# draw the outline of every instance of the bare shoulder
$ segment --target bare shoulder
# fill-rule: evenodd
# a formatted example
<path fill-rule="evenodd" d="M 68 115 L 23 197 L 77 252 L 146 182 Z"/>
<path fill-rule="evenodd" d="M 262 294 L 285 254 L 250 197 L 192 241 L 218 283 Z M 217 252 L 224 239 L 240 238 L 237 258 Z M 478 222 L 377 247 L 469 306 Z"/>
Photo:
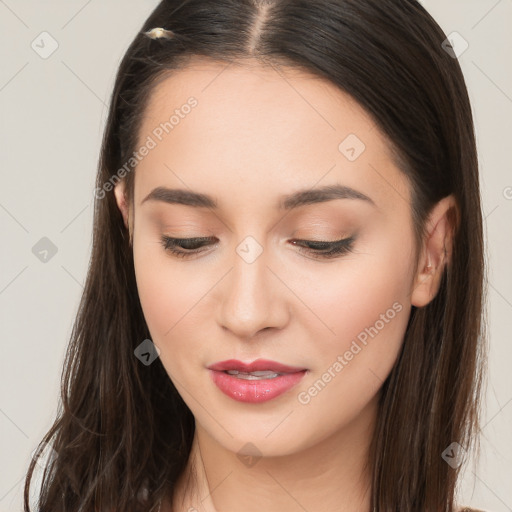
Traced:
<path fill-rule="evenodd" d="M 476 509 L 468 507 L 462 507 L 457 510 L 460 512 L 487 512 L 485 511 L 480 509 Z"/>

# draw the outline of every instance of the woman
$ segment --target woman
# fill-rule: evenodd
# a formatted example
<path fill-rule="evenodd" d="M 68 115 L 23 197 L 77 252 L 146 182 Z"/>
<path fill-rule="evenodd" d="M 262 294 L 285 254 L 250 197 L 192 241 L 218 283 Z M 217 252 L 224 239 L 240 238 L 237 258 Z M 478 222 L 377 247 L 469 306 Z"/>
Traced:
<path fill-rule="evenodd" d="M 355 511 L 461 511 L 454 493 L 459 469 L 476 440 L 483 361 L 483 243 L 477 160 L 471 110 L 461 69 L 453 54 L 445 50 L 446 34 L 415 0 L 191 0 L 160 2 L 132 43 L 120 66 L 112 98 L 99 165 L 92 258 L 67 357 L 59 416 L 43 441 L 54 447 L 37 505 L 40 512 L 73 511 Z M 28 494 L 33 462 L 25 485 L 25 510 L 29 511 Z"/>

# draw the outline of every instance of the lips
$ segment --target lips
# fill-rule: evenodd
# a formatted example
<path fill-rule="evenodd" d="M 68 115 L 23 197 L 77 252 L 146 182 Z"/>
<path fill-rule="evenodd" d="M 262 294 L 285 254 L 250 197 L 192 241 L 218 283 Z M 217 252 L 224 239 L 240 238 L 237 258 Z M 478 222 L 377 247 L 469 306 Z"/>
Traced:
<path fill-rule="evenodd" d="M 271 400 L 289 391 L 300 382 L 308 371 L 307 369 L 285 365 L 271 360 L 259 359 L 248 364 L 234 359 L 216 363 L 208 366 L 210 377 L 221 392 L 236 401 L 256 404 Z"/>
<path fill-rule="evenodd" d="M 284 374 L 290 374 L 304 371 L 307 369 L 282 364 L 275 361 L 263 359 L 258 359 L 250 363 L 245 363 L 241 361 L 233 359 L 221 361 L 207 367 L 208 369 L 216 371 L 224 371 L 235 370 L 241 372 L 271 371 L 275 373 Z"/>

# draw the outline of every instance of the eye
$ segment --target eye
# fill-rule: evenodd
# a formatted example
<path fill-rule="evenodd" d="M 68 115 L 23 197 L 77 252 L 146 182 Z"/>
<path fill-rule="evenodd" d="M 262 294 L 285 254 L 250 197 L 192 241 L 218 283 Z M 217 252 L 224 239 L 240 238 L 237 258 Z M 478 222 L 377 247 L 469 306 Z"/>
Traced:
<path fill-rule="evenodd" d="M 292 240 L 291 243 L 298 246 L 300 251 L 316 258 L 334 258 L 352 251 L 355 237 L 350 237 L 336 241 L 321 241 L 299 240 Z M 215 241 L 215 237 L 178 238 L 174 238 L 164 235 L 161 240 L 164 249 L 178 257 L 184 258 L 202 252 L 201 248 L 211 244 Z"/>
<path fill-rule="evenodd" d="M 164 235 L 161 240 L 164 249 L 177 256 L 183 258 L 189 255 L 204 252 L 198 249 L 206 245 L 210 242 L 214 241 L 214 237 L 180 238 L 174 238 Z"/>
<path fill-rule="evenodd" d="M 338 257 L 352 251 L 355 238 L 353 236 L 348 238 L 336 241 L 320 241 L 298 240 L 292 240 L 291 243 L 299 246 L 301 252 L 305 252 L 309 255 L 311 255 L 315 258 L 324 258 L 326 259 Z M 300 245 L 306 245 L 305 249 Z"/>

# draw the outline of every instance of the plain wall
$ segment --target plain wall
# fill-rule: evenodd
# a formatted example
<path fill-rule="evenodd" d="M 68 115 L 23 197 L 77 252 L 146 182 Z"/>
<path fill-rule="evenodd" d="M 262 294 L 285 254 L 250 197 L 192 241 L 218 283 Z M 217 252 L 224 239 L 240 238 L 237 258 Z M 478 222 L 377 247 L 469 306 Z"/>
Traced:
<path fill-rule="evenodd" d="M 157 4 L 157 0 L 61 1 L 0 0 L 1 65 L 0 70 L 0 129 L 1 151 L 0 220 L 2 247 L 0 254 L 1 381 L 0 400 L 0 512 L 22 511 L 22 488 L 31 453 L 52 423 L 57 407 L 63 358 L 82 291 L 91 248 L 94 179 L 110 93 L 118 63 L 145 18 Z M 456 30 L 470 45 L 459 59 L 465 75 L 476 121 L 489 266 L 489 329 L 490 347 L 488 388 L 481 440 L 483 453 L 475 472 L 469 463 L 462 484 L 460 502 L 494 512 L 512 511 L 512 372 L 510 368 L 512 349 L 512 274 L 509 267 L 512 260 L 512 178 L 510 158 L 512 123 L 512 0 L 426 0 L 422 2 L 448 35 Z M 40 53 L 50 52 L 52 43 L 59 47 L 46 59 Z M 47 262 L 40 261 L 42 249 L 49 250 Z"/>

